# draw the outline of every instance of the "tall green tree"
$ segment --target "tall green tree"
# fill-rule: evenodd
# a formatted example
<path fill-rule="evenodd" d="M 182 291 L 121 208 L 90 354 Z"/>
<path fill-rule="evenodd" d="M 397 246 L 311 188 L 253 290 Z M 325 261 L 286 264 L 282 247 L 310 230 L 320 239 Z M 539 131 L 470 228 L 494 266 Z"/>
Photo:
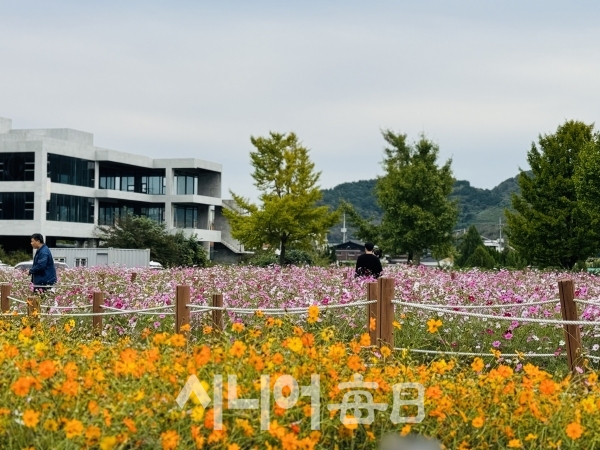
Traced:
<path fill-rule="evenodd" d="M 386 174 L 378 178 L 375 189 L 379 204 L 384 213 L 379 229 L 385 250 L 395 253 L 407 252 L 418 265 L 422 253 L 427 249 L 431 249 L 438 257 L 448 253 L 452 245 L 452 232 L 457 220 L 458 212 L 456 202 L 449 199 L 454 181 L 451 169 L 451 159 L 439 168 L 437 163 L 439 147 L 423 135 L 412 146 L 407 141 L 407 136 L 387 130 L 382 133 L 387 145 L 383 165 Z"/>
<path fill-rule="evenodd" d="M 321 173 L 315 171 L 314 163 L 310 160 L 307 148 L 303 147 L 294 133 L 282 134 L 271 132 L 268 137 L 251 137 L 251 141 L 256 150 L 250 153 L 251 163 L 254 168 L 252 176 L 259 191 L 260 206 L 255 204 L 244 198 L 231 192 L 233 198 L 239 210 L 222 210 L 232 229 L 232 236 L 249 248 L 261 249 L 265 243 L 275 249 L 280 248 L 279 262 L 283 266 L 287 249 L 309 250 L 317 244 L 324 244 L 327 231 L 339 220 L 339 213 L 330 211 L 327 206 L 316 206 L 323 196 L 317 184 Z"/>
<path fill-rule="evenodd" d="M 466 267 L 467 263 L 478 247 L 483 246 L 483 241 L 477 229 L 474 225 L 471 225 L 468 230 L 465 236 L 463 237 L 458 246 L 459 256 L 455 262 L 457 266 L 462 267 Z"/>
<path fill-rule="evenodd" d="M 600 133 L 596 132 L 592 135 L 590 142 L 583 146 L 579 154 L 577 165 L 575 171 L 575 176 L 574 181 L 578 200 L 594 214 L 600 214 Z"/>
<path fill-rule="evenodd" d="M 589 209 L 577 196 L 576 185 L 578 169 L 584 149 L 593 144 L 594 137 L 593 126 L 577 121 L 567 121 L 553 134 L 540 136 L 538 146 L 533 142 L 527 158 L 531 169 L 531 175 L 522 170 L 518 177 L 518 181 L 521 191 L 520 195 L 513 194 L 512 203 L 515 212 L 506 211 L 509 228 L 508 233 L 511 245 L 531 263 L 541 267 L 559 267 L 570 269 L 579 261 L 595 254 L 600 246 L 600 235 L 598 215 Z"/>

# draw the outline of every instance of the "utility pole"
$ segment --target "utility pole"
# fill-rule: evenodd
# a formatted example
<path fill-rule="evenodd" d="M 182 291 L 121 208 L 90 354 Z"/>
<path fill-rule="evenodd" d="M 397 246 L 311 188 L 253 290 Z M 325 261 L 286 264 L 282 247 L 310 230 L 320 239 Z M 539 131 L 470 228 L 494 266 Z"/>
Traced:
<path fill-rule="evenodd" d="M 343 218 L 343 226 L 341 230 L 342 234 L 342 242 L 346 242 L 347 232 L 345 217 L 345 213 L 344 211 Z"/>
<path fill-rule="evenodd" d="M 502 218 L 500 215 L 499 222 L 499 240 L 498 245 L 499 243 L 499 249 L 501 253 L 503 251 L 502 232 Z"/>

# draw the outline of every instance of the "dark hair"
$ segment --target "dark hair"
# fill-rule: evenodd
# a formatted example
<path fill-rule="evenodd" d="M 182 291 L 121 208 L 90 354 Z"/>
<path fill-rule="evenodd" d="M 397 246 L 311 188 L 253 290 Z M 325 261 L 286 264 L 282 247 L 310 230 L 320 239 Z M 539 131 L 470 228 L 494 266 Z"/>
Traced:
<path fill-rule="evenodd" d="M 365 245 L 365 249 L 368 251 L 373 251 L 374 245 L 374 244 L 370 242 L 366 242 Z"/>
<path fill-rule="evenodd" d="M 37 241 L 38 241 L 43 244 L 44 243 L 44 239 L 42 235 L 43 234 L 35 233 L 30 237 L 33 239 Z"/>

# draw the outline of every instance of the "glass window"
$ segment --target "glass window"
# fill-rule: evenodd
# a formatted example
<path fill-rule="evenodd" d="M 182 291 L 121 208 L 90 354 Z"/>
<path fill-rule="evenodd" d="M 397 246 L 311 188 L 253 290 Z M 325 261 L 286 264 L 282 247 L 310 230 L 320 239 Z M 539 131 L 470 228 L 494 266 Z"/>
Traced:
<path fill-rule="evenodd" d="M 164 195 L 166 183 L 164 173 L 164 169 L 148 169 L 129 166 L 103 166 L 101 162 L 100 169 L 100 189 L 110 189 L 154 195 Z"/>
<path fill-rule="evenodd" d="M 139 216 L 145 216 L 159 223 L 164 222 L 164 204 L 129 202 L 120 201 L 122 202 L 111 203 L 103 201 L 99 203 L 99 211 L 98 224 L 112 226 L 119 217 L 128 213 Z"/>
<path fill-rule="evenodd" d="M 193 206 L 188 206 L 174 205 L 174 224 L 175 228 L 197 228 L 198 222 L 198 211 L 197 207 Z"/>
<path fill-rule="evenodd" d="M 48 153 L 48 175 L 52 182 L 88 187 L 94 187 L 95 167 L 94 161 Z"/>
<path fill-rule="evenodd" d="M 24 153 L 0 153 L 0 181 L 34 181 L 35 163 L 35 153 L 31 152 L 26 152 Z"/>
<path fill-rule="evenodd" d="M 94 199 L 86 197 L 74 196 L 59 194 L 51 194 L 51 198 L 47 205 L 47 220 L 54 221 L 86 223 L 94 223 Z"/>
<path fill-rule="evenodd" d="M 0 194 L 0 220 L 33 220 L 34 216 L 34 193 L 5 192 Z"/>
<path fill-rule="evenodd" d="M 87 267 L 87 258 L 75 258 L 75 267 Z"/>

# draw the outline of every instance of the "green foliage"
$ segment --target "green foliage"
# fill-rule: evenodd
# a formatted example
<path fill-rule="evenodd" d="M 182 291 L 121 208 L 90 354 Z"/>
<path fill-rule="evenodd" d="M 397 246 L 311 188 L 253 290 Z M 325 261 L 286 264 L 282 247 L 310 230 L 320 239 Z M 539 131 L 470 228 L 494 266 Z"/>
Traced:
<path fill-rule="evenodd" d="M 483 242 L 479 233 L 477 229 L 474 225 L 471 225 L 468 230 L 466 235 L 462 238 L 458 249 L 459 255 L 455 262 L 458 267 L 472 267 L 469 263 L 472 256 L 479 247 L 483 247 Z"/>
<path fill-rule="evenodd" d="M 309 252 L 301 250 L 291 249 L 286 253 L 284 265 L 293 265 L 298 266 L 313 265 L 314 261 L 313 257 Z M 254 255 L 248 262 L 249 265 L 260 267 L 266 267 L 280 263 L 278 256 L 272 252 L 261 252 Z"/>
<path fill-rule="evenodd" d="M 567 121 L 557 129 L 556 134 L 539 136 L 539 147 L 533 143 L 528 155 L 528 161 L 531 168 L 531 175 L 522 171 L 518 177 L 521 195 L 513 195 L 512 203 L 515 212 L 506 211 L 509 227 L 508 233 L 511 245 L 532 264 L 542 267 L 559 267 L 570 269 L 579 261 L 595 254 L 598 250 L 600 242 L 599 216 L 587 208 L 585 202 L 578 199 L 576 189 L 577 180 L 581 181 L 580 186 L 589 186 L 594 179 L 583 176 L 587 171 L 586 167 L 578 169 L 582 151 L 594 143 L 593 126 L 575 121 Z"/>
<path fill-rule="evenodd" d="M 26 261 L 32 260 L 32 254 L 28 253 L 23 250 L 19 250 L 11 252 L 6 252 L 0 245 L 0 261 L 5 264 L 13 266 L 21 262 Z"/>
<path fill-rule="evenodd" d="M 466 262 L 465 266 L 472 267 L 476 267 L 484 269 L 492 269 L 496 266 L 496 262 L 494 258 L 487 249 L 483 245 L 479 245 L 470 256 Z"/>
<path fill-rule="evenodd" d="M 379 204 L 384 212 L 383 220 L 379 228 L 382 241 L 382 248 L 392 253 L 407 253 L 414 255 L 415 262 L 419 264 L 420 256 L 426 249 L 435 249 L 437 254 L 441 253 L 440 249 L 449 248 L 452 242 L 452 232 L 456 223 L 457 215 L 457 203 L 448 199 L 454 182 L 451 169 L 451 159 L 441 167 L 436 166 L 439 150 L 438 146 L 426 139 L 423 134 L 413 146 L 406 143 L 406 135 L 396 134 L 388 130 L 383 132 L 383 137 L 389 146 L 385 150 L 385 157 L 383 163 L 385 175 L 377 179 L 376 190 Z"/>
<path fill-rule="evenodd" d="M 330 211 L 329 206 L 317 206 L 322 196 L 317 184 L 321 173 L 314 171 L 314 166 L 309 157 L 307 149 L 301 145 L 293 132 L 286 135 L 271 132 L 269 137 L 250 138 L 256 150 L 250 153 L 255 185 L 261 192 L 259 199 L 262 204 L 258 206 L 238 195 L 231 193 L 238 209 L 222 211 L 230 224 L 233 236 L 250 249 L 260 249 L 264 244 L 280 249 L 279 263 L 284 266 L 286 259 L 286 250 L 290 248 L 309 251 L 317 244 L 323 243 L 327 232 L 339 219 L 339 213 Z"/>
<path fill-rule="evenodd" d="M 594 133 L 589 142 L 581 148 L 577 162 L 574 179 L 576 193 L 578 198 L 586 208 L 590 209 L 595 214 L 600 214 L 600 133 Z"/>
<path fill-rule="evenodd" d="M 202 245 L 193 237 L 186 238 L 182 231 L 172 234 L 167 231 L 165 223 L 158 223 L 149 218 L 142 216 L 136 216 L 130 213 L 125 213 L 116 220 L 114 226 L 99 226 L 97 230 L 98 237 L 104 242 L 103 246 L 117 248 L 142 249 L 150 248 L 150 258 L 168 267 L 187 266 L 206 266 L 208 262 L 208 257 Z"/>

